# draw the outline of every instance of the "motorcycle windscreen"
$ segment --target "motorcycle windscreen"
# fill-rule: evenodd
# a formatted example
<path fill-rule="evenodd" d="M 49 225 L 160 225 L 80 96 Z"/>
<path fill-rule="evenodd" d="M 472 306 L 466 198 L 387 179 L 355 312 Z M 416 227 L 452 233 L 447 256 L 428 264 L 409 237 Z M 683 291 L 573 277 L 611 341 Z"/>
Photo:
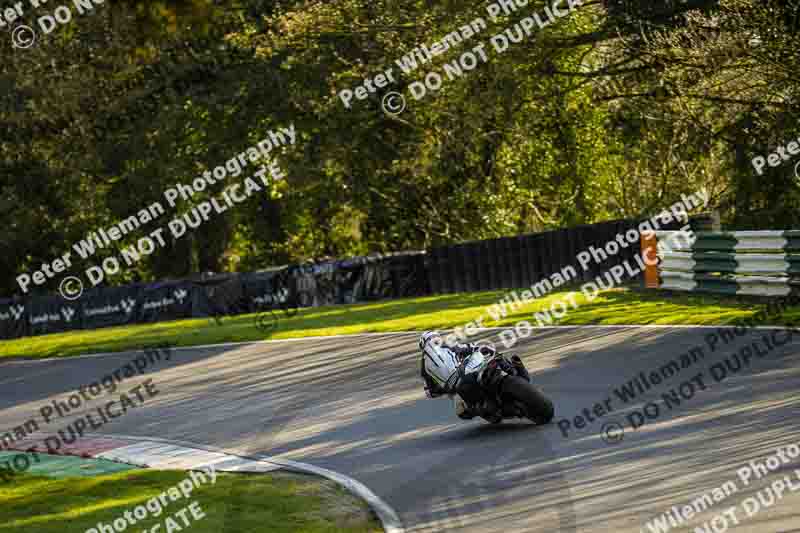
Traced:
<path fill-rule="evenodd" d="M 425 367 L 427 372 L 439 385 L 444 386 L 457 369 L 458 363 L 457 359 L 452 351 L 441 346 L 438 346 L 433 343 L 427 343 L 424 349 Z"/>
<path fill-rule="evenodd" d="M 476 351 L 468 357 L 465 361 L 465 373 L 468 374 L 479 371 L 482 367 L 485 361 L 485 357 L 481 353 Z"/>

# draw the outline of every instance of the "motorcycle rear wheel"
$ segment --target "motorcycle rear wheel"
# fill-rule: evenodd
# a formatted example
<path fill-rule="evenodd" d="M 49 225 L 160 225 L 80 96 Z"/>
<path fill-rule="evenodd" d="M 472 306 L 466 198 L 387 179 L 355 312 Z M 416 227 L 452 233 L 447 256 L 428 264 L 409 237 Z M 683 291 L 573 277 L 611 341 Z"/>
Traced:
<path fill-rule="evenodd" d="M 503 393 L 510 396 L 525 407 L 527 417 L 535 423 L 544 425 L 551 422 L 554 416 L 554 404 L 548 399 L 534 386 L 522 378 L 515 376 L 508 376 L 503 380 L 502 389 Z"/>

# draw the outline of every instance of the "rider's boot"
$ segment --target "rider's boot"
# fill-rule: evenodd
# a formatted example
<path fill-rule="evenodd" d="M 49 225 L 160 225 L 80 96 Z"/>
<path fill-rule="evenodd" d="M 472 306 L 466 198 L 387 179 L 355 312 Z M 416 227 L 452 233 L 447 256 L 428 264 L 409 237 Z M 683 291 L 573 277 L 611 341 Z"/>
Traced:
<path fill-rule="evenodd" d="M 472 419 L 475 415 L 469 407 L 467 403 L 459 396 L 454 396 L 454 405 L 457 416 L 462 419 L 467 420 Z"/>

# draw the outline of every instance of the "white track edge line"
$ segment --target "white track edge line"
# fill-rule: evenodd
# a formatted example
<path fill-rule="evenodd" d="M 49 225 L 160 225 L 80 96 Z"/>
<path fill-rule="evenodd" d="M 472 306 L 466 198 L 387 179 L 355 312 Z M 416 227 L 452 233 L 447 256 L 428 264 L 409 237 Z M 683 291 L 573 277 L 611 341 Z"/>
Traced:
<path fill-rule="evenodd" d="M 379 518 L 386 533 L 405 533 L 404 527 L 395 510 L 362 483 L 343 474 L 327 469 L 300 462 L 267 457 L 255 459 L 251 456 L 228 452 L 219 448 L 177 440 L 151 437 L 141 437 L 115 434 L 85 433 L 86 437 L 103 438 L 169 444 L 180 447 L 218 453 L 250 460 L 254 462 L 267 462 L 285 469 L 292 469 L 326 478 L 337 483 L 366 502 Z"/>

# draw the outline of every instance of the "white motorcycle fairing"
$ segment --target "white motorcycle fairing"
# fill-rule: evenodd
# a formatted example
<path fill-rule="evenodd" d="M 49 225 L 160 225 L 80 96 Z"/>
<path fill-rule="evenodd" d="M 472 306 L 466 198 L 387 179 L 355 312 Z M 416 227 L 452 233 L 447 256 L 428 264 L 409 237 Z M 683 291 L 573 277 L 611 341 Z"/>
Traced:
<path fill-rule="evenodd" d="M 459 362 L 454 352 L 451 350 L 435 343 L 429 341 L 424 348 L 424 359 L 425 369 L 427 373 L 439 386 L 444 388 L 450 379 L 455 378 Z"/>

